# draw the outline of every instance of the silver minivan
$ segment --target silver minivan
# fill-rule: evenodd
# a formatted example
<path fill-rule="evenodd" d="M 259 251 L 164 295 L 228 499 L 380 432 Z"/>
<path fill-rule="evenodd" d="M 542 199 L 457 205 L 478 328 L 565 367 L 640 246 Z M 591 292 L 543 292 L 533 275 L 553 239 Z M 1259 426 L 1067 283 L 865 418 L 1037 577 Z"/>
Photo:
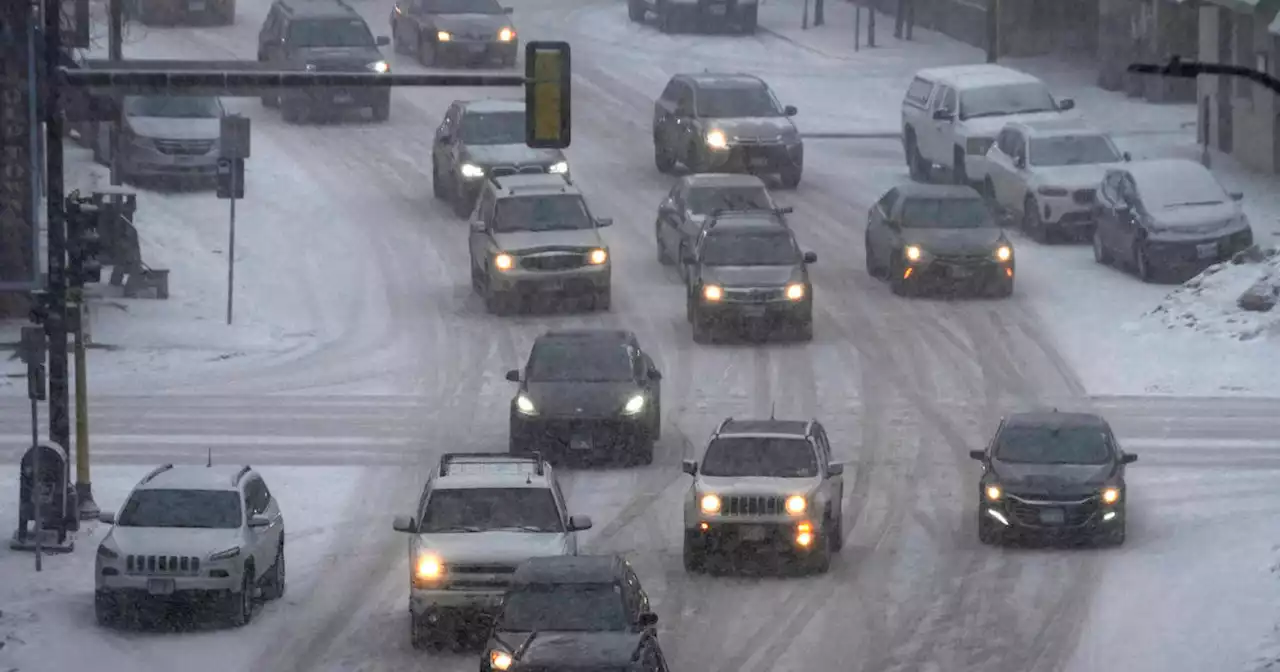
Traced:
<path fill-rule="evenodd" d="M 220 119 L 227 114 L 219 98 L 214 96 L 150 95 L 126 97 L 123 102 L 123 136 L 120 144 L 119 171 L 124 180 L 165 178 L 174 179 L 211 179 L 215 177 L 219 151 Z M 93 146 L 95 161 L 110 166 L 112 123 L 101 123 Z"/>

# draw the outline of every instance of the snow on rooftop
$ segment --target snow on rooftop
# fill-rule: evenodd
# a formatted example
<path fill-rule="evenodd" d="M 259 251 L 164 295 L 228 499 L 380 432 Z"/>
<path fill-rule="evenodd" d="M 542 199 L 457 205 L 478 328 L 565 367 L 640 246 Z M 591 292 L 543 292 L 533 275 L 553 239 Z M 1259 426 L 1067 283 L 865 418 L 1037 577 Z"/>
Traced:
<path fill-rule="evenodd" d="M 1238 305 L 1242 294 L 1259 284 L 1270 289 L 1273 296 L 1280 291 L 1280 250 L 1270 249 L 1265 260 L 1254 262 L 1216 264 L 1171 292 L 1143 318 L 1148 321 L 1155 321 L 1170 329 L 1184 329 L 1241 340 L 1248 340 L 1271 336 L 1280 336 L 1280 307 L 1264 312 L 1246 311 Z"/>

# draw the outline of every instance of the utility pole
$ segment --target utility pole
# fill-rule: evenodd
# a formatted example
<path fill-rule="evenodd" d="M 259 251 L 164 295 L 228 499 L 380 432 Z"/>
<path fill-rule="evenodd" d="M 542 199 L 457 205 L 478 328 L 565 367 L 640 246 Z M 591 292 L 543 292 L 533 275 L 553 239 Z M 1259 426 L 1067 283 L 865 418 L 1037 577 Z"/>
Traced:
<path fill-rule="evenodd" d="M 117 187 L 123 183 L 121 172 L 120 160 L 123 131 L 123 98 L 117 95 L 115 108 L 120 111 L 111 122 L 110 141 L 109 147 L 110 155 L 110 184 Z M 108 0 L 109 23 L 108 40 L 108 59 L 116 64 L 123 60 L 123 10 L 124 0 Z"/>
<path fill-rule="evenodd" d="M 1000 13 L 1001 5 L 1000 0 L 987 0 L 986 23 L 986 62 L 991 63 L 996 63 L 999 55 L 1000 39 Z"/>
<path fill-rule="evenodd" d="M 48 268 L 47 287 L 49 302 L 45 327 L 49 338 L 49 432 L 51 440 L 65 450 L 70 449 L 67 306 L 66 243 L 62 137 L 63 127 L 60 87 L 56 81 L 60 70 L 62 35 L 60 0 L 45 0 L 43 5 L 46 69 L 44 117 L 46 137 L 47 264 Z M 69 481 L 69 474 L 64 474 L 64 482 Z"/>

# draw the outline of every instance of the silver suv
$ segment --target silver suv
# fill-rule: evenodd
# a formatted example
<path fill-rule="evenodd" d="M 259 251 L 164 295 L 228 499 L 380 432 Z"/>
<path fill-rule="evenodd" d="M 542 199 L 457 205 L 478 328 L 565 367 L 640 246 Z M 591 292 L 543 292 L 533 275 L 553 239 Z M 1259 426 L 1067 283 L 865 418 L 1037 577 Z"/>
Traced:
<path fill-rule="evenodd" d="M 100 625 L 111 625 L 141 602 L 169 602 L 181 600 L 215 601 L 231 624 L 241 626 L 252 620 L 253 598 L 276 599 L 285 594 L 284 519 L 262 476 L 248 466 L 177 466 L 168 463 L 150 472 L 130 493 L 118 517 L 112 513 L 100 513 L 101 522 L 113 525 L 97 549 L 95 568 L 95 614 Z"/>
<path fill-rule="evenodd" d="M 578 551 L 577 532 L 592 528 L 590 517 L 568 515 L 565 498 L 551 466 L 536 454 L 528 458 L 489 453 L 447 453 L 441 457 L 439 467 L 426 482 L 415 516 L 396 516 L 392 528 L 409 534 L 411 641 L 413 648 L 441 647 L 450 640 L 458 642 L 467 631 L 488 627 L 501 605 L 507 587 L 517 566 L 530 558 L 575 555 Z"/>
<path fill-rule="evenodd" d="M 567 296 L 586 300 L 595 310 L 609 310 L 611 303 L 611 262 L 609 249 L 598 229 L 612 225 L 612 219 L 594 217 L 577 187 L 563 176 L 551 174 L 519 174 L 492 178 L 486 184 L 471 217 L 469 241 L 472 287 L 484 297 L 487 311 L 497 314 L 506 314 L 518 308 L 525 299 L 542 294 Z"/>
<path fill-rule="evenodd" d="M 832 553 L 839 551 L 843 543 L 843 464 L 834 462 L 826 432 L 817 420 L 736 420 L 729 417 L 715 430 L 700 465 L 691 459 L 683 461 L 683 470 L 694 478 L 684 505 L 684 565 L 688 572 L 703 572 L 708 556 L 750 549 L 793 554 L 820 573 L 828 570 Z"/>

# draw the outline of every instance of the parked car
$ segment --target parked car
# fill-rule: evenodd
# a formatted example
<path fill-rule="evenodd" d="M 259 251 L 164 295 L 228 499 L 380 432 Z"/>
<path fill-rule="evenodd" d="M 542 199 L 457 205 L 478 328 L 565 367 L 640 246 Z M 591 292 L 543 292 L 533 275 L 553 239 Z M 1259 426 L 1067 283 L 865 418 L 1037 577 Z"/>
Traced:
<path fill-rule="evenodd" d="M 142 179 L 192 179 L 211 180 L 216 177 L 221 119 L 226 113 L 219 98 L 212 96 L 165 95 L 125 96 L 122 107 L 122 133 L 118 148 L 120 153 L 117 164 L 119 173 L 126 181 Z M 100 122 L 93 143 L 95 161 L 111 166 L 113 125 L 107 122 Z"/>
<path fill-rule="evenodd" d="M 742 34 L 755 34 L 758 24 L 758 0 L 713 0 L 707 1 L 627 0 L 629 19 L 635 23 L 642 23 L 650 12 L 657 18 L 659 30 L 664 33 L 672 33 L 683 30 L 696 30 L 700 32 L 708 32 L 713 29 L 726 30 L 735 26 Z"/>
<path fill-rule="evenodd" d="M 193 24 L 209 22 L 219 25 L 234 25 L 236 10 L 236 0 L 121 0 L 125 2 L 124 13 L 127 18 L 134 19 L 145 25 L 160 25 Z"/>
<path fill-rule="evenodd" d="M 1163 159 L 1135 162 L 1108 170 L 1101 184 L 1095 214 L 1097 225 L 1093 238 L 1094 258 L 1100 264 L 1115 263 L 1130 268 L 1146 283 L 1171 274 L 1185 279 L 1253 245 L 1254 238 L 1250 223 L 1239 202 L 1244 196 L 1240 193 L 1229 194 L 1207 169 L 1198 162 L 1185 159 Z"/>

